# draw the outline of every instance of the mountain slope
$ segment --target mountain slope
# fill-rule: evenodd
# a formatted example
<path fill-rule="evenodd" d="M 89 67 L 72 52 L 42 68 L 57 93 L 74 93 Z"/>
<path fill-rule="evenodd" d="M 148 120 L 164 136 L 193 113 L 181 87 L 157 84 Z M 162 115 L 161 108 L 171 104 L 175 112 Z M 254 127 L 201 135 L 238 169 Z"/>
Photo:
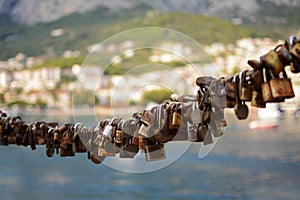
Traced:
<path fill-rule="evenodd" d="M 116 13 L 111 13 L 107 8 L 101 7 L 83 14 L 73 14 L 56 21 L 49 23 L 39 24 L 30 27 L 26 27 L 12 22 L 6 17 L 1 18 L 0 23 L 0 27 L 8 27 L 5 29 L 0 29 L 0 60 L 6 59 L 10 57 L 15 56 L 18 52 L 22 52 L 28 55 L 33 56 L 46 53 L 51 53 L 60 56 L 66 49 L 75 50 L 80 50 L 84 54 L 88 45 L 100 42 L 117 33 L 133 28 L 149 26 L 153 26 L 169 28 L 182 32 L 186 34 L 202 44 L 209 44 L 213 42 L 221 42 L 226 43 L 233 42 L 237 39 L 243 37 L 265 37 L 263 36 L 276 37 L 266 32 L 235 25 L 225 20 L 216 17 L 176 12 L 159 13 L 153 14 L 153 10 L 149 7 L 142 4 L 130 9 L 124 9 Z M 63 29 L 63 34 L 58 37 L 51 36 L 51 31 L 56 29 Z"/>
<path fill-rule="evenodd" d="M 12 20 L 16 22 L 31 25 L 42 22 L 51 22 L 73 13 L 83 13 L 92 10 L 98 6 L 107 7 L 112 12 L 117 12 L 121 9 L 135 7 L 137 4 L 142 3 L 164 12 L 169 11 L 176 11 L 209 15 L 213 15 L 221 17 L 230 18 L 241 17 L 246 18 L 250 16 L 255 16 L 257 12 L 265 9 L 268 7 L 263 7 L 263 4 L 274 4 L 279 7 L 283 6 L 294 7 L 300 6 L 300 0 L 231 0 L 227 1 L 213 0 L 156 0 L 154 1 L 144 0 L 97 0 L 32 0 L 28 1 L 24 0 L 0 0 L 0 12 L 9 15 Z"/>

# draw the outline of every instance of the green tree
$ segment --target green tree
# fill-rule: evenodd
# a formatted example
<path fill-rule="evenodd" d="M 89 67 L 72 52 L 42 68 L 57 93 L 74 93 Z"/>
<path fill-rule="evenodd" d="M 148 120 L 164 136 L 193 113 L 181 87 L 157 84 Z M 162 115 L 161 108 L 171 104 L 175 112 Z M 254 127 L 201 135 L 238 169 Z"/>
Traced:
<path fill-rule="evenodd" d="M 145 105 L 150 102 L 152 102 L 159 103 L 159 104 L 164 102 L 165 100 L 169 99 L 171 94 L 172 94 L 172 90 L 171 92 L 170 90 L 163 88 L 159 89 L 156 89 L 145 92 L 142 97 L 141 102 L 141 103 Z"/>

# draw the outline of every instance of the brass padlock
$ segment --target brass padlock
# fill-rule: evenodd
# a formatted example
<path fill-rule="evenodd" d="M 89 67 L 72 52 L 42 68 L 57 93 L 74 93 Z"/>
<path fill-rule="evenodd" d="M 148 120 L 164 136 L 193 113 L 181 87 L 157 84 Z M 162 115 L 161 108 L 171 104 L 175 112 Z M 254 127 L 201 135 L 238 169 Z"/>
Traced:
<path fill-rule="evenodd" d="M 252 90 L 252 95 L 251 106 L 257 107 L 260 108 L 266 108 L 266 103 L 263 99 L 262 94 L 262 90 L 260 89 L 261 90 L 255 89 Z"/>
<path fill-rule="evenodd" d="M 123 143 L 123 132 L 120 130 L 116 130 L 116 136 L 114 141 L 115 143 L 120 145 L 121 144 Z"/>
<path fill-rule="evenodd" d="M 251 101 L 252 95 L 252 89 L 251 80 L 249 76 L 247 76 L 248 70 L 243 70 L 239 75 L 239 81 L 240 79 L 239 86 L 239 96 L 240 100 L 245 101 Z"/>
<path fill-rule="evenodd" d="M 180 127 L 181 121 L 181 104 L 177 103 L 179 104 L 176 104 L 174 105 L 172 110 L 172 114 L 171 129 L 178 129 Z"/>
<path fill-rule="evenodd" d="M 277 49 L 283 45 L 278 45 L 275 49 L 268 52 L 268 53 L 260 57 L 262 63 L 263 63 L 272 70 L 273 73 L 277 75 L 284 70 L 285 65 L 280 58 L 280 57 L 277 50 L 279 50 Z"/>
<path fill-rule="evenodd" d="M 282 73 L 283 77 L 281 78 L 272 78 L 270 81 L 270 85 L 272 93 L 272 96 L 275 98 L 293 98 L 295 95 L 293 89 L 292 83 L 290 78 L 288 78 L 286 73 L 284 69 Z"/>
<path fill-rule="evenodd" d="M 262 94 L 264 102 L 268 103 L 277 102 L 284 102 L 285 99 L 283 98 L 274 98 L 272 94 L 272 90 L 270 84 L 270 82 L 268 80 L 267 73 L 267 69 L 265 68 L 263 68 L 263 82 L 261 87 L 262 89 Z M 270 74 L 272 74 L 271 72 Z"/>
<path fill-rule="evenodd" d="M 289 51 L 289 45 L 287 41 L 285 41 L 284 44 L 282 44 L 278 45 L 275 49 L 275 52 L 278 54 L 279 58 L 283 64 L 285 66 L 290 65 L 291 59 L 291 55 Z"/>

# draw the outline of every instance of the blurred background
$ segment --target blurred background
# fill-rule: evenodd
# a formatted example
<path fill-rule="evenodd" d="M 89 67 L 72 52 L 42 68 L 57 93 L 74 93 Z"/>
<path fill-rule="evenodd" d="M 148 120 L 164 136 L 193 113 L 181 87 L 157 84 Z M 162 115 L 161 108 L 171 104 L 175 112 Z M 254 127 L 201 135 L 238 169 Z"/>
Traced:
<path fill-rule="evenodd" d="M 74 121 L 72 112 L 80 113 L 78 120 L 88 125 L 95 125 L 94 110 L 98 120 L 116 115 L 128 117 L 128 110 L 140 111 L 148 105 L 162 102 L 168 99 L 171 93 L 182 91 L 188 95 L 197 89 L 194 81 L 201 73 L 195 73 L 194 66 L 200 67 L 213 63 L 220 76 L 228 76 L 245 69 L 251 69 L 247 64 L 247 60 L 256 59 L 289 38 L 292 34 L 300 36 L 300 2 L 296 0 L 231 0 L 227 1 L 207 0 L 159 0 L 155 1 L 135 0 L 111 1 L 95 0 L 30 0 L 0 0 L 0 107 L 10 115 L 21 115 L 26 122 L 41 120 L 56 121 L 61 124 Z M 158 198 L 167 199 L 294 199 L 298 197 L 300 155 L 299 154 L 300 140 L 299 135 L 300 75 L 290 73 L 288 66 L 287 73 L 292 79 L 296 97 L 281 104 L 273 104 L 264 109 L 251 108 L 248 121 L 236 121 L 231 109 L 226 111 L 228 126 L 224 135 L 210 154 L 203 159 L 198 159 L 199 144 L 192 144 L 191 148 L 176 162 L 161 170 L 145 174 L 129 174 L 116 171 L 105 166 L 97 166 L 87 161 L 85 154 L 68 159 L 57 157 L 47 159 L 42 146 L 33 152 L 29 149 L 12 146 L 0 148 L 0 199 L 38 199 L 42 198 L 51 199 L 58 197 L 68 199 L 97 199 L 101 198 L 146 199 Z M 153 40 L 153 34 L 133 36 L 140 39 L 125 39 L 102 42 L 114 35 L 131 29 L 145 27 L 161 27 L 175 30 L 186 35 L 199 44 L 205 53 L 200 54 L 185 43 L 170 39 L 156 41 L 157 49 L 146 48 L 134 49 L 136 45 L 144 46 Z M 157 85 L 139 86 L 145 80 L 170 80 L 170 84 L 179 83 L 175 76 L 170 76 L 170 70 L 185 78 L 185 85 L 190 85 L 192 89 L 186 88 L 176 90 Z M 94 61 L 98 55 L 108 60 L 109 66 Z M 124 91 L 135 91 L 134 95 L 124 101 Z M 126 90 L 120 86 L 120 80 L 126 76 Z M 147 64 L 147 70 L 134 70 L 139 66 Z M 190 56 L 191 60 L 183 59 L 182 54 Z M 168 70 L 161 70 L 160 66 L 167 66 Z M 172 151 L 167 151 L 167 156 L 172 157 Z M 112 98 L 116 105 L 112 111 Z M 77 82 L 84 83 L 84 87 L 78 86 Z M 97 82 L 101 75 L 101 81 L 97 84 L 88 84 Z"/>

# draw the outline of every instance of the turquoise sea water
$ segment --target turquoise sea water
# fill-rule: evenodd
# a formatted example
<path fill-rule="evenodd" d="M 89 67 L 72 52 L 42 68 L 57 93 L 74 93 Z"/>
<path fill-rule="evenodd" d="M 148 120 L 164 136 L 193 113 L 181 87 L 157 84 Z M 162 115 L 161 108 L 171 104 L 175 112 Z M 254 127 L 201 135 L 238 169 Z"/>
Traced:
<path fill-rule="evenodd" d="M 237 123 L 234 121 L 230 122 L 224 135 L 209 155 L 202 159 L 197 158 L 200 144 L 194 144 L 174 163 L 162 169 L 150 173 L 134 174 L 121 172 L 110 168 L 104 165 L 95 165 L 87 159 L 86 154 L 79 154 L 71 158 L 62 158 L 56 155 L 52 158 L 47 158 L 45 154 L 45 148 L 40 146 L 36 151 L 31 151 L 30 147 L 18 147 L 13 145 L 6 147 L 0 146 L 0 199 L 68 199 L 72 200 L 91 199 L 121 199 L 125 200 L 144 199 L 257 199 L 299 199 L 300 193 L 299 189 L 300 183 L 300 136 L 299 125 L 300 119 L 290 119 L 280 120 L 278 128 L 274 130 L 254 131 L 249 129 L 246 122 Z M 42 119 L 64 122 L 69 122 L 73 118 L 69 116 L 37 116 L 31 117 L 27 116 L 26 121 Z M 92 121 L 90 116 L 82 116 L 82 122 L 88 125 Z M 167 155 L 172 157 L 172 153 L 167 151 Z"/>

